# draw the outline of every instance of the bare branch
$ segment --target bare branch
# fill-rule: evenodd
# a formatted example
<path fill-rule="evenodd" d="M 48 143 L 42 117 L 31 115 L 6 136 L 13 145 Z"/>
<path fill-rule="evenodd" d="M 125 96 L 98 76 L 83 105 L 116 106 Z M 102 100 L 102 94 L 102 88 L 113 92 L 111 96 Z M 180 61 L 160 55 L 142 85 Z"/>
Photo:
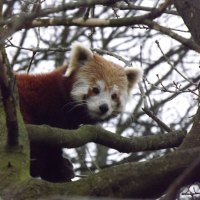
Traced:
<path fill-rule="evenodd" d="M 69 4 L 62 5 L 62 7 L 45 10 L 42 10 L 38 13 L 25 14 L 23 13 L 20 14 L 15 16 L 7 22 L 1 23 L 1 25 L 6 25 L 14 30 L 20 30 L 24 28 L 31 28 L 35 27 L 48 26 L 63 25 L 70 26 L 74 25 L 79 26 L 83 26 L 94 27 L 99 26 L 103 27 L 108 26 L 114 27 L 115 26 L 122 26 L 138 24 L 142 23 L 145 19 L 154 19 L 160 16 L 170 4 L 171 4 L 172 0 L 167 0 L 157 8 L 148 13 L 140 16 L 127 18 L 120 18 L 107 20 L 105 19 L 100 19 L 92 18 L 94 19 L 76 18 L 59 18 L 59 17 L 51 19 L 34 19 L 38 17 L 45 16 L 53 12 L 64 10 L 70 8 L 70 4 L 73 9 L 74 9 L 80 6 L 79 3 Z M 92 6 L 100 4 L 103 5 L 108 5 L 113 4 L 117 2 L 117 0 L 110 2 L 112 1 L 108 1 L 104 0 L 106 1 L 99 1 L 101 2 L 96 1 L 88 3 L 88 4 L 84 2 L 84 6 Z M 7 38 L 12 32 L 10 29 L 10 33 L 7 33 Z"/>
<path fill-rule="evenodd" d="M 105 130 L 100 127 L 87 125 L 82 126 L 76 130 L 66 130 L 54 128 L 47 126 L 41 126 L 27 125 L 30 140 L 45 143 L 52 145 L 69 148 L 74 148 L 79 147 L 88 143 L 91 142 L 97 143 L 117 150 L 121 152 L 128 152 L 126 153 L 132 152 L 145 151 L 162 149 L 174 147 L 179 145 L 186 134 L 182 131 L 176 131 L 166 134 L 153 135 L 149 136 L 130 138 L 123 137 L 121 136 Z"/>
<path fill-rule="evenodd" d="M 144 108 L 142 110 L 150 117 L 155 121 L 156 121 L 158 125 L 166 131 L 168 132 L 172 132 L 172 130 L 163 122 L 159 119 L 150 111 Z"/>
<path fill-rule="evenodd" d="M 187 47 L 197 52 L 200 52 L 200 46 L 198 45 L 190 39 L 187 39 L 181 36 L 170 30 L 166 27 L 162 26 L 157 23 L 153 21 L 147 20 L 145 20 L 144 23 L 146 25 L 150 28 L 151 28 L 165 34 L 178 41 Z"/>
<path fill-rule="evenodd" d="M 182 73 L 177 69 L 176 69 L 170 61 L 169 59 L 164 53 L 158 41 L 156 41 L 156 43 L 163 56 L 167 62 L 171 67 L 171 68 L 177 72 L 181 77 L 193 85 L 197 86 L 197 84 L 195 84 L 190 80 Z"/>
<path fill-rule="evenodd" d="M 122 10 L 131 10 L 129 9 L 133 10 L 146 11 L 152 12 L 155 8 L 153 7 L 142 6 L 138 5 L 140 6 L 133 4 L 135 3 L 129 2 L 129 4 L 127 5 L 123 3 L 125 2 L 119 2 L 117 3 L 111 7 Z M 175 15 L 180 15 L 176 12 L 178 11 L 172 10 L 165 10 L 164 13 Z"/>

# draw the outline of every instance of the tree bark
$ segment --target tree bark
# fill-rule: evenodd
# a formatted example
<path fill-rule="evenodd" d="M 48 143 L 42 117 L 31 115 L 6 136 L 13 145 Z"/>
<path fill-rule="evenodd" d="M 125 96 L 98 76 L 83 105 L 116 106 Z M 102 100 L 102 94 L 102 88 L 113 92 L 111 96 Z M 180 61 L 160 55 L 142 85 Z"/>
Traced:
<path fill-rule="evenodd" d="M 78 181 L 60 184 L 51 183 L 40 180 L 34 179 L 29 180 L 17 190 L 11 192 L 16 199 L 21 200 L 29 199 L 30 200 L 40 198 L 42 197 L 47 198 L 56 195 L 60 194 L 70 196 L 85 196 L 112 197 L 135 198 L 155 198 L 160 196 L 175 179 L 177 177 L 181 174 L 200 153 L 200 147 L 195 149 L 191 149 L 179 151 L 176 151 L 160 158 L 138 163 L 128 163 L 106 169 Z M 188 184 L 192 181 L 199 180 L 199 175 L 198 173 L 194 180 L 188 180 Z"/>
<path fill-rule="evenodd" d="M 19 146 L 15 148 L 9 149 L 8 149 L 6 144 L 7 136 L 7 130 L 6 125 L 5 114 L 2 105 L 0 101 L 0 136 L 1 140 L 0 145 L 0 191 L 1 195 L 6 197 L 10 194 L 12 194 L 13 187 L 14 188 L 19 188 L 20 185 L 29 178 L 30 178 L 29 171 L 29 144 L 26 130 L 19 110 L 19 107 L 16 108 L 17 112 L 17 118 L 19 129 Z"/>
<path fill-rule="evenodd" d="M 185 24 L 188 28 L 195 42 L 199 45 L 200 45 L 200 26 L 199 22 L 200 16 L 200 0 L 174 0 L 174 3 L 176 8 L 178 12 L 182 18 Z"/>
<path fill-rule="evenodd" d="M 179 146 L 184 138 L 186 134 L 184 131 L 176 131 L 166 134 L 162 134 L 147 136 L 140 137 L 128 138 L 115 134 L 104 129 L 98 126 L 86 125 L 81 126 L 79 129 L 73 130 L 66 130 L 57 128 L 53 128 L 49 126 L 43 125 L 39 126 L 33 125 L 27 125 L 28 134 L 31 141 L 35 142 L 39 141 L 45 144 L 46 143 L 63 148 L 76 148 L 86 144 L 92 142 L 106 146 L 117 150 L 121 152 L 127 153 L 134 152 L 156 150 L 170 148 Z"/>

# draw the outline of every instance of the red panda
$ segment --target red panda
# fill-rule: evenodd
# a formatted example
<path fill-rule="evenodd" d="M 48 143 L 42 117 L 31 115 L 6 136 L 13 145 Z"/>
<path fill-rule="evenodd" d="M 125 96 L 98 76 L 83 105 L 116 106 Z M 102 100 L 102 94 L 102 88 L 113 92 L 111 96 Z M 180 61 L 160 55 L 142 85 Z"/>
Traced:
<path fill-rule="evenodd" d="M 98 122 L 105 121 L 123 111 L 125 105 L 130 91 L 140 78 L 142 74 L 141 70 L 134 68 L 124 68 L 106 59 L 99 55 L 94 53 L 88 48 L 79 43 L 75 43 L 72 48 L 69 64 L 56 69 L 50 73 L 34 75 L 24 74 L 16 74 L 16 80 L 19 93 L 20 107 L 25 123 L 34 124 L 38 125 L 43 124 L 49 125 L 55 127 L 69 129 L 76 129 L 82 124 L 94 124 Z M 34 177 L 39 176 L 47 181 L 58 182 L 68 181 L 74 176 L 72 166 L 70 162 L 62 157 L 62 149 L 41 144 L 35 144 L 31 143 L 31 175 Z"/>

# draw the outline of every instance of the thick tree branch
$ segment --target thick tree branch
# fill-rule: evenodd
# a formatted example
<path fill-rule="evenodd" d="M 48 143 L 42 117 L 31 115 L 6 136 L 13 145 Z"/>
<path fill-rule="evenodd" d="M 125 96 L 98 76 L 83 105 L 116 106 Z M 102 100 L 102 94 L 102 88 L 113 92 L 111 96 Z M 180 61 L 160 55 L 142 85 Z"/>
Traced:
<path fill-rule="evenodd" d="M 23 28 L 31 28 L 49 26 L 72 26 L 93 27 L 112 27 L 131 26 L 141 24 L 146 25 L 150 28 L 158 31 L 162 33 L 167 35 L 183 44 L 187 47 L 197 52 L 200 52 L 200 47 L 194 42 L 190 39 L 187 39 L 181 36 L 170 30 L 170 29 L 160 25 L 157 23 L 152 21 L 147 18 L 144 18 L 143 16 L 140 16 L 136 17 L 130 17 L 114 19 L 103 19 L 91 18 L 86 20 L 83 18 L 70 18 L 56 17 L 52 19 L 46 18 L 48 19 L 36 19 L 26 24 L 25 27 L 21 27 L 17 30 L 21 30 Z"/>
<path fill-rule="evenodd" d="M 117 150 L 121 152 L 127 152 L 125 153 L 133 152 L 155 150 L 176 147 L 180 145 L 185 135 L 184 131 L 173 132 L 166 134 L 155 135 L 149 136 L 130 138 L 123 137 L 105 130 L 100 127 L 94 126 L 89 125 L 83 126 L 76 130 L 66 130 L 44 126 L 27 125 L 27 129 L 29 134 L 30 141 L 36 141 L 44 143 L 48 143 L 50 145 L 54 145 L 62 147 L 70 148 L 74 148 L 79 147 L 88 143 L 91 142 L 97 143 Z"/>
<path fill-rule="evenodd" d="M 183 174 L 176 179 L 172 185 L 171 183 L 171 185 L 167 191 L 166 196 L 161 200 L 169 200 L 176 199 L 176 196 L 179 189 L 183 186 L 189 183 L 191 179 L 195 179 L 196 175 L 199 173 L 200 161 L 200 157 L 197 157 L 197 159 L 193 161 L 191 165 L 183 172 Z"/>
<path fill-rule="evenodd" d="M 12 195 L 13 195 L 19 199 L 22 194 L 24 199 L 35 199 L 38 197 L 46 197 L 57 194 L 56 195 L 60 194 L 70 196 L 85 196 L 112 197 L 135 198 L 152 198 L 159 197 L 174 180 L 177 176 L 181 174 L 190 164 L 195 158 L 199 156 L 200 151 L 199 147 L 195 149 L 189 149 L 180 151 L 176 151 L 165 156 L 155 159 L 148 161 L 137 163 L 128 163 L 105 169 L 95 174 L 93 174 L 85 178 L 78 181 L 64 184 L 54 184 L 46 182 L 39 180 L 34 180 L 28 181 L 27 185 L 18 189 L 16 193 L 13 191 Z M 194 181 L 199 180 L 199 174 L 197 174 L 193 180 L 188 180 L 188 184 Z M 30 193 L 30 188 L 34 188 L 34 192 Z"/>

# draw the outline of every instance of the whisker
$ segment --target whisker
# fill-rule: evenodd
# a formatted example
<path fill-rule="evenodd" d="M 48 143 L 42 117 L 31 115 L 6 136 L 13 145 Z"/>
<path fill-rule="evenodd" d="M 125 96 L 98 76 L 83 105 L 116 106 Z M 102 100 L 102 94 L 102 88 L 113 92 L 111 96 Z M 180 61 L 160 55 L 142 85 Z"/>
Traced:
<path fill-rule="evenodd" d="M 77 108 L 78 107 L 85 105 L 87 104 L 85 103 L 79 103 L 81 104 L 77 104 L 74 106 L 68 111 L 67 110 L 68 113 Z"/>
<path fill-rule="evenodd" d="M 62 106 L 61 110 L 65 110 L 67 107 L 68 106 L 72 105 L 73 107 L 74 104 L 77 105 L 75 104 L 79 104 L 85 101 L 81 101 L 73 100 L 66 103 L 66 104 Z"/>

